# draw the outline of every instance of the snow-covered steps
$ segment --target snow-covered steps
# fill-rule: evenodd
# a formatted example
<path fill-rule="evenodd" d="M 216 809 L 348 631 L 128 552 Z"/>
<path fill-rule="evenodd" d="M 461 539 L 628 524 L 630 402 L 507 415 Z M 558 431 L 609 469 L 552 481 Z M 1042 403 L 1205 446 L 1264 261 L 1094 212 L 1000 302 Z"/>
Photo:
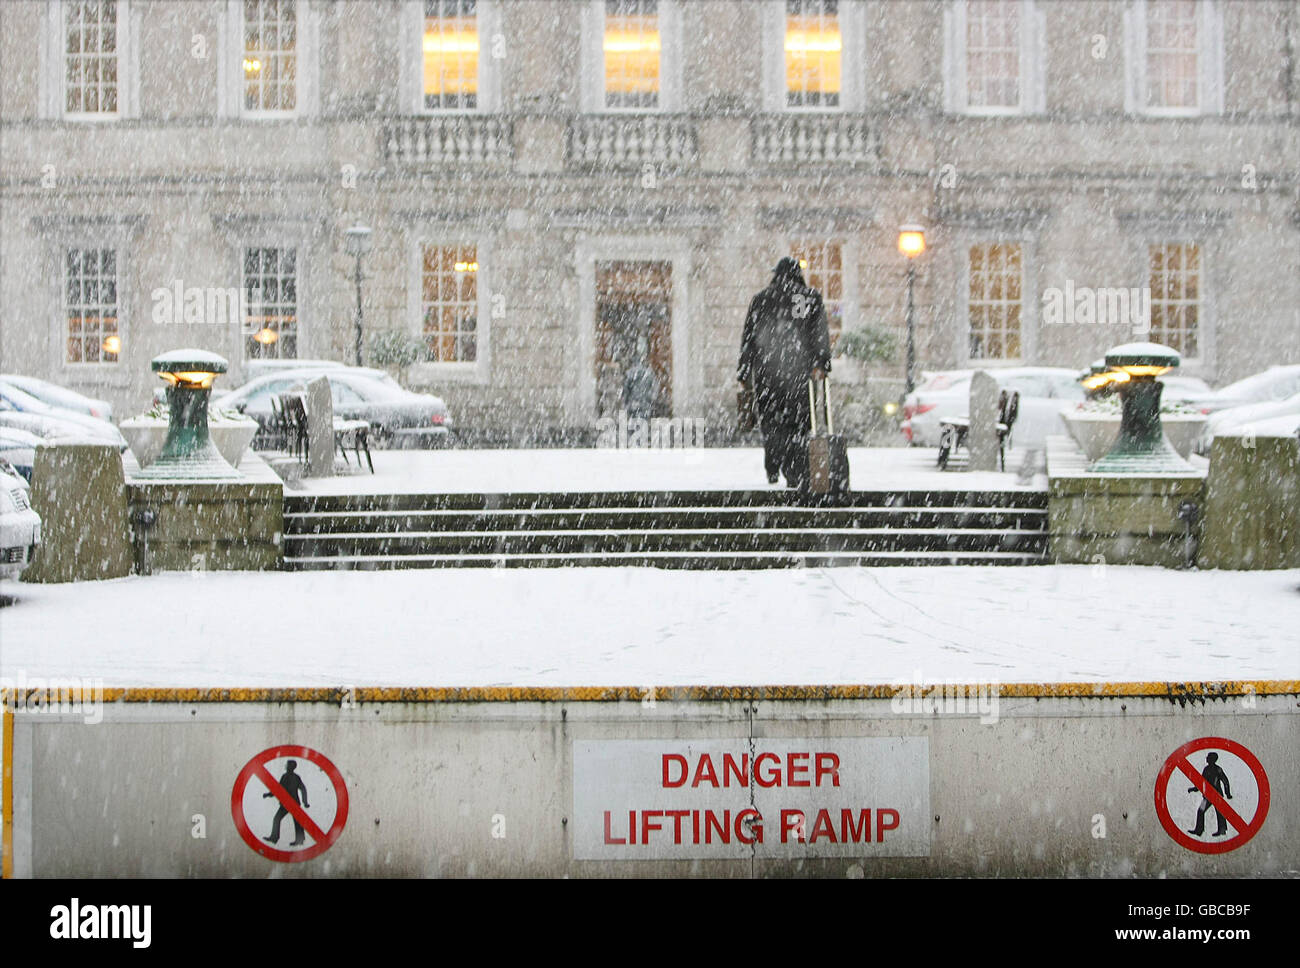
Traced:
<path fill-rule="evenodd" d="M 451 494 L 285 495 L 285 564 L 289 569 L 454 567 L 643 566 L 678 568 L 758 568 L 838 565 L 1035 564 L 1046 561 L 1046 495 L 1032 490 L 856 492 L 835 503 L 812 501 L 786 491 L 758 491 Z"/>

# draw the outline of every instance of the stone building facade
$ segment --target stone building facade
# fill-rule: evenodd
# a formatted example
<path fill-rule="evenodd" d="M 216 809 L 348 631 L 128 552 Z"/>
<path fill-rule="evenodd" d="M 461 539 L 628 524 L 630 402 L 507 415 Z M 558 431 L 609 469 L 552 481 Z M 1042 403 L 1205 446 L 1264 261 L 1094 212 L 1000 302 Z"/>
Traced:
<path fill-rule="evenodd" d="M 361 282 L 366 362 L 375 361 L 377 333 L 419 357 L 400 370 L 407 385 L 446 397 L 467 440 L 517 444 L 588 439 L 600 418 L 625 405 L 628 373 L 650 371 L 654 413 L 706 421 L 712 439 L 726 438 L 735 401 L 734 369 L 745 307 L 781 255 L 798 253 L 844 332 L 870 326 L 902 339 L 907 261 L 895 247 L 901 223 L 925 225 L 928 247 L 915 261 L 920 366 L 1086 365 L 1108 346 L 1147 334 L 1184 352 L 1186 372 L 1219 384 L 1278 362 L 1300 362 L 1300 228 L 1297 186 L 1300 8 L 1284 0 L 1107 0 L 1062 4 L 1031 0 L 311 0 L 19 0 L 0 7 L 0 370 L 28 372 L 110 399 L 124 417 L 148 402 L 151 356 L 184 345 L 215 350 L 232 360 L 231 387 L 256 356 L 353 359 L 356 292 L 345 230 L 356 223 L 372 229 Z M 869 372 L 892 395 L 902 376 L 902 351 Z"/>

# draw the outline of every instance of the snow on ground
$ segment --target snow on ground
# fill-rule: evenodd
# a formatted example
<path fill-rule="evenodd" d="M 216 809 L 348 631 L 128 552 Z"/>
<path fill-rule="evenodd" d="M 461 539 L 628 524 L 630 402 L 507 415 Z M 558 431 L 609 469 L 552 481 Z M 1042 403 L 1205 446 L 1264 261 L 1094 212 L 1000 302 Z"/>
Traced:
<path fill-rule="evenodd" d="M 339 477 L 304 481 L 292 489 L 322 494 L 438 492 L 490 493 L 514 491 L 535 492 L 586 492 L 608 490 L 722 490 L 767 488 L 762 448 L 593 448 L 587 449 L 372 451 L 376 474 L 365 472 Z M 937 469 L 935 448 L 850 448 L 850 479 L 854 490 L 953 489 L 1010 490 L 1028 489 L 1016 476 L 1025 455 L 1017 450 L 1008 454 L 1007 472 L 942 472 Z M 1040 473 L 1027 487 L 1045 489 L 1046 477 Z"/>
<path fill-rule="evenodd" d="M 887 684 L 903 681 L 1176 681 L 1300 678 L 1300 571 L 1188 572 L 1117 566 L 849 568 L 736 572 L 667 571 L 633 568 L 435 570 L 292 573 L 178 573 L 59 585 L 0 584 L 0 594 L 14 600 L 0 611 L 0 676 L 101 678 L 107 686 L 489 686 Z"/>

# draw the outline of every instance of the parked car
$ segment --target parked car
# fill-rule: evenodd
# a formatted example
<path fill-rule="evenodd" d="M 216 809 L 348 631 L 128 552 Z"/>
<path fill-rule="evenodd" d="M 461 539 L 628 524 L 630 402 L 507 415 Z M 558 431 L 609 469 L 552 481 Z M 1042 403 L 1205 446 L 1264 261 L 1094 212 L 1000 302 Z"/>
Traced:
<path fill-rule="evenodd" d="M 0 374 L 0 380 L 57 409 L 67 410 L 95 418 L 108 421 L 112 421 L 112 408 L 110 402 L 85 396 L 72 390 L 47 381 L 32 377 L 13 374 Z"/>
<path fill-rule="evenodd" d="M 1077 371 L 1064 368 L 1036 367 L 988 369 L 1002 387 L 1020 392 L 1019 415 L 1010 437 L 1012 444 L 1022 448 L 1043 449 L 1047 435 L 1067 433 L 1060 415 L 1063 406 L 1084 402 L 1085 396 Z M 904 401 L 902 432 L 912 446 L 939 447 L 942 420 L 968 415 L 971 380 L 975 371 L 967 369 L 925 373 L 920 384 Z"/>
<path fill-rule="evenodd" d="M 214 406 L 221 406 L 220 400 L 259 379 L 295 374 L 300 380 L 303 374 L 319 375 L 323 371 L 329 370 L 360 376 L 365 376 L 398 390 L 403 389 L 391 375 L 382 369 L 349 366 L 338 362 L 310 360 L 301 361 L 281 360 L 263 360 L 244 363 L 248 378 L 242 386 L 234 389 L 214 389 L 212 400 Z M 153 403 L 160 406 L 166 403 L 166 387 L 160 385 L 153 391 Z"/>
<path fill-rule="evenodd" d="M 1196 446 L 1197 453 L 1208 454 L 1213 439 L 1218 435 L 1230 433 L 1241 433 L 1264 422 L 1282 421 L 1279 425 L 1285 426 L 1287 418 L 1294 418 L 1296 423 L 1300 424 L 1300 392 L 1284 400 L 1250 404 L 1223 410 L 1210 414 Z"/>
<path fill-rule="evenodd" d="M 105 420 L 50 406 L 10 384 L 0 380 L 0 425 L 28 431 L 48 441 L 85 441 L 111 444 L 125 451 L 127 444 L 117 427 Z"/>
<path fill-rule="evenodd" d="M 0 461 L 7 462 L 23 478 L 30 482 L 34 465 L 35 449 L 44 441 L 40 436 L 14 427 L 0 426 Z"/>
<path fill-rule="evenodd" d="M 238 410 L 256 419 L 264 431 L 270 431 L 273 418 L 271 396 L 305 388 L 307 380 L 322 376 L 329 380 L 335 417 L 366 420 L 371 426 L 371 441 L 380 446 L 438 447 L 450 445 L 453 422 L 444 401 L 437 396 L 410 392 L 402 388 L 388 374 L 380 372 L 380 378 L 358 367 L 285 371 L 258 378 L 218 398 L 214 403 L 218 408 Z"/>
<path fill-rule="evenodd" d="M 1208 414 L 1250 404 L 1283 401 L 1300 392 L 1300 364 L 1274 366 L 1228 385 L 1203 397 L 1191 399 L 1185 402 Z"/>
<path fill-rule="evenodd" d="M 31 562 L 33 554 L 41 539 L 41 518 L 29 505 L 27 483 L 6 466 L 0 463 L 0 578 L 17 578 Z"/>
<path fill-rule="evenodd" d="M 1160 382 L 1164 384 L 1164 389 L 1162 395 L 1162 405 L 1174 403 L 1188 403 L 1206 398 L 1214 392 L 1202 378 L 1177 375 L 1167 375 L 1159 378 Z"/>

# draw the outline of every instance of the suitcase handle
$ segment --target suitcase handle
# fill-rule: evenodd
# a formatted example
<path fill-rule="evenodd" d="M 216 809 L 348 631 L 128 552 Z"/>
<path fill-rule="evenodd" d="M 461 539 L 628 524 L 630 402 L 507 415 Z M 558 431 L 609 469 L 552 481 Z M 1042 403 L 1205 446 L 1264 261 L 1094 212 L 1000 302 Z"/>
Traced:
<path fill-rule="evenodd" d="M 824 377 L 821 381 L 822 396 L 825 418 L 824 422 L 827 428 L 827 433 L 834 435 L 833 419 L 829 402 L 828 379 Z M 815 381 L 810 379 L 808 383 L 810 402 L 810 420 L 812 436 L 817 436 L 817 416 L 816 395 L 814 389 Z"/>

